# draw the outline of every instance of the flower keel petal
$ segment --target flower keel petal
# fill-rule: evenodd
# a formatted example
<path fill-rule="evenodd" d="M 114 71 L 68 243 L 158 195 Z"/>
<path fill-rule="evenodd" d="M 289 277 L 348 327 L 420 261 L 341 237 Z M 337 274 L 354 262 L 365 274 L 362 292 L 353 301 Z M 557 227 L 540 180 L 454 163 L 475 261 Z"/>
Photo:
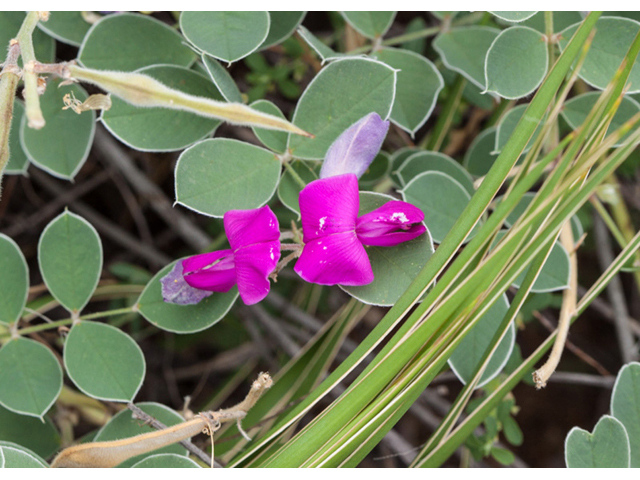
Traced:
<path fill-rule="evenodd" d="M 426 232 L 426 227 L 421 223 L 424 219 L 424 212 L 410 203 L 399 201 L 390 201 L 373 211 L 358 218 L 356 228 L 358 239 L 365 245 L 389 247 L 414 239 Z"/>
<path fill-rule="evenodd" d="M 323 285 L 333 285 L 337 284 L 351 286 L 365 285 L 373 281 L 374 277 L 370 262 L 363 246 L 358 239 L 354 231 L 331 235 L 314 240 L 306 244 L 300 257 L 293 269 L 306 281 Z"/>
<path fill-rule="evenodd" d="M 213 263 L 210 263 L 200 269 L 192 270 L 187 267 L 187 261 L 191 260 L 191 264 L 201 260 L 197 256 L 185 259 L 184 278 L 186 282 L 192 287 L 206 291 L 219 292 L 228 292 L 236 283 L 236 277 L 234 255 L 231 250 L 224 250 L 202 255 L 207 255 L 209 259 L 217 257 Z"/>
<path fill-rule="evenodd" d="M 269 292 L 270 288 L 269 276 L 275 269 L 280 256 L 280 241 L 272 241 L 274 242 L 263 243 L 252 245 L 238 250 L 235 255 L 235 269 L 239 293 L 243 301 L 247 305 L 252 305 L 264 299 Z"/>

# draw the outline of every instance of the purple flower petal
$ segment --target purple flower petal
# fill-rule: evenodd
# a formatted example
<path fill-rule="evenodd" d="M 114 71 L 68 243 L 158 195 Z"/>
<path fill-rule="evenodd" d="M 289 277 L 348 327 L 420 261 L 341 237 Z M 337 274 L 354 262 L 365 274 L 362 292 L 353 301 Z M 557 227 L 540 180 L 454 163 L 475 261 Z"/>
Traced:
<path fill-rule="evenodd" d="M 379 151 L 389 128 L 389 121 L 383 121 L 377 113 L 370 113 L 351 126 L 340 135 L 329 148 L 321 169 L 320 178 L 326 178 L 347 173 L 352 173 L 359 177 L 363 175 Z"/>
<path fill-rule="evenodd" d="M 231 210 L 224 214 L 224 227 L 232 250 L 236 251 L 241 248 L 254 244 L 278 240 L 280 236 L 278 221 L 275 215 L 267 205 L 258 209 L 246 210 Z"/>
<path fill-rule="evenodd" d="M 324 285 L 333 285 L 337 284 L 351 286 L 365 285 L 373 281 L 374 277 L 370 262 L 363 246 L 353 231 L 338 233 L 319 238 L 305 244 L 303 251 L 294 268 L 296 272 L 305 280 L 309 282 Z"/>
<path fill-rule="evenodd" d="M 191 287 L 184 279 L 183 274 L 183 261 L 178 261 L 174 266 L 172 270 L 160 280 L 162 287 L 162 295 L 165 302 L 183 305 L 187 305 L 196 304 L 213 293 L 213 292 L 206 291 Z"/>
<path fill-rule="evenodd" d="M 390 201 L 373 211 L 358 218 L 356 228 L 358 239 L 365 245 L 390 247 L 413 239 L 421 235 L 426 231 L 426 227 L 421 223 L 424 219 L 424 214 L 422 210 L 409 203 L 401 201 Z"/>
<path fill-rule="evenodd" d="M 304 239 L 305 244 L 317 238 L 337 233 L 342 233 L 354 230 L 359 207 L 359 199 L 357 177 L 352 173 L 324 179 L 316 180 L 308 184 L 301 192 L 299 196 L 299 201 Z"/>
<path fill-rule="evenodd" d="M 250 305 L 254 304 L 264 299 L 269 292 L 270 288 L 269 275 L 275 270 L 277 263 L 280 258 L 280 242 L 277 240 L 271 242 L 255 244 L 238 250 L 235 255 L 235 268 L 239 294 L 245 304 Z"/>
<path fill-rule="evenodd" d="M 192 287 L 206 291 L 225 292 L 229 291 L 236 283 L 236 279 L 234 255 L 232 250 L 221 250 L 188 258 L 183 261 L 184 270 L 183 275 L 186 282 Z"/>

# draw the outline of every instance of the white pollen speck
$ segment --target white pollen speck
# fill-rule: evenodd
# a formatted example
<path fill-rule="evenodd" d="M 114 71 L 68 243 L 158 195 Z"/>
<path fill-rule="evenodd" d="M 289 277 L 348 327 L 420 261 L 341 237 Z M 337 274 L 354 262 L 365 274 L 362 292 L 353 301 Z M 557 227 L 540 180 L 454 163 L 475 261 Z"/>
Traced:
<path fill-rule="evenodd" d="M 327 250 L 327 249 L 326 245 L 324 248 L 323 246 L 323 250 Z"/>
<path fill-rule="evenodd" d="M 391 215 L 391 220 L 394 221 L 398 221 L 398 220 L 403 223 L 405 223 L 409 222 L 409 220 L 406 215 L 402 212 L 396 212 Z"/>
<path fill-rule="evenodd" d="M 319 227 L 321 231 L 324 230 L 327 217 L 325 216 L 326 217 L 321 217 L 319 220 Z"/>

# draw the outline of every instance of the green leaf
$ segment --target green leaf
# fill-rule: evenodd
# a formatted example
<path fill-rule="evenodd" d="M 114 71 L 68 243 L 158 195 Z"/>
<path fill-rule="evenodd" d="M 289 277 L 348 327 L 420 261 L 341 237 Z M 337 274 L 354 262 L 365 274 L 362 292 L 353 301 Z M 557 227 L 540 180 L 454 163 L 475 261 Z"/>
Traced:
<path fill-rule="evenodd" d="M 403 186 L 405 186 L 418 175 L 424 172 L 431 171 L 438 171 L 446 174 L 459 182 L 468 193 L 472 196 L 475 191 L 473 180 L 467 171 L 457 162 L 450 157 L 440 152 L 426 151 L 422 151 L 410 155 L 398 170 L 398 175 Z"/>
<path fill-rule="evenodd" d="M 186 39 L 200 50 L 218 59 L 231 63 L 245 57 L 254 51 L 266 40 L 270 26 L 270 18 L 268 12 L 264 11 L 183 11 L 180 17 L 180 27 Z"/>
<path fill-rule="evenodd" d="M 429 229 L 435 243 L 441 243 L 470 200 L 471 196 L 459 182 L 445 173 L 437 171 L 429 171 L 420 174 L 408 183 L 402 192 L 403 200 L 420 208 L 425 213 L 425 223 Z M 479 227 L 478 223 L 471 232 L 466 240 L 470 240 L 475 234 Z"/>
<path fill-rule="evenodd" d="M 113 326 L 95 322 L 83 321 L 73 326 L 65 341 L 64 354 L 64 362 L 68 375 L 77 387 L 86 394 L 92 397 L 107 401 L 124 402 L 129 402 L 134 399 L 143 382 L 146 368 L 144 357 L 140 348 L 131 337 Z"/>
<path fill-rule="evenodd" d="M 425 50 L 426 46 L 426 40 L 428 39 L 424 38 L 420 38 L 402 43 L 401 47 L 406 50 L 412 51 L 418 54 L 422 54 Z M 427 28 L 427 25 L 424 19 L 420 17 L 416 17 L 408 23 L 404 35 L 421 31 Z"/>
<path fill-rule="evenodd" d="M 204 65 L 211 79 L 212 80 L 224 99 L 229 102 L 243 103 L 242 95 L 235 82 L 227 70 L 215 59 L 203 53 L 202 60 Z"/>
<path fill-rule="evenodd" d="M 505 99 L 516 99 L 529 95 L 539 87 L 547 72 L 549 58 L 547 45 L 542 34 L 531 28 L 518 26 L 505 29 L 497 36 L 487 53 L 485 69 L 485 82 L 487 91 L 496 93 Z"/>
<path fill-rule="evenodd" d="M 63 110 L 64 104 L 63 97 L 68 94 L 82 102 L 88 98 L 86 91 L 79 85 L 70 85 L 60 86 L 60 79 L 50 81 L 45 92 L 40 98 L 41 109 L 46 123 L 42 129 L 37 130 L 27 127 L 27 116 L 23 116 L 20 128 L 21 144 L 30 161 L 54 176 L 65 179 L 73 179 L 88 157 L 95 131 L 95 111 L 84 112 L 79 115 L 70 109 Z"/>
<path fill-rule="evenodd" d="M 189 112 L 173 109 L 136 107 L 116 97 L 112 97 L 112 108 L 103 112 L 101 120 L 107 129 L 122 142 L 135 149 L 145 151 L 171 151 L 180 150 L 211 134 L 220 124 L 219 120 L 203 117 Z M 222 101 L 223 98 L 210 80 L 203 75 L 184 67 L 169 65 L 159 65 L 140 69 L 139 73 L 144 73 L 170 87 L 186 93 Z"/>
<path fill-rule="evenodd" d="M 151 455 L 134 464 L 131 468 L 200 468 L 197 463 L 187 457 L 171 453 L 165 453 L 163 454 L 159 454 Z"/>
<path fill-rule="evenodd" d="M 590 92 L 573 97 L 564 104 L 561 114 L 570 126 L 574 130 L 580 127 L 595 104 L 600 94 L 597 92 Z M 618 129 L 640 111 L 640 103 L 634 99 L 628 96 L 624 96 L 616 113 L 610 123 L 607 133 L 611 133 Z M 613 146 L 616 147 L 623 145 L 632 132 L 629 133 Z"/>
<path fill-rule="evenodd" d="M 630 442 L 631 462 L 630 467 L 635 468 L 640 467 L 640 363 L 634 362 L 622 367 L 618 374 L 611 397 L 611 414 L 624 425 Z"/>
<path fill-rule="evenodd" d="M 272 152 L 253 145 L 232 139 L 217 138 L 202 141 L 186 150 L 181 154 L 176 165 L 175 180 L 176 202 L 196 212 L 215 217 L 222 217 L 227 211 L 235 209 L 252 209 L 260 207 L 267 203 L 274 194 L 278 184 L 281 168 L 281 161 Z"/>
<path fill-rule="evenodd" d="M 497 128 L 495 146 L 495 151 L 500 152 L 510 138 L 528 106 L 526 103 L 515 107 L 508 111 L 502 118 Z M 529 151 L 540 132 L 545 121 L 541 121 L 538 125 L 532 136 L 523 151 L 524 154 Z"/>
<path fill-rule="evenodd" d="M 4 62 L 7 50 L 10 40 L 16 37 L 21 26 L 26 16 L 24 11 L 4 11 L 0 13 L 0 45 L 2 45 L 2 59 L 0 62 Z M 45 63 L 53 62 L 55 54 L 55 41 L 50 37 L 40 30 L 36 29 L 33 33 L 33 45 L 36 59 L 40 62 Z M 21 58 L 18 65 L 22 66 Z"/>
<path fill-rule="evenodd" d="M 289 169 L 285 169 L 282 175 L 278 188 L 278 197 L 283 204 L 289 209 L 295 213 L 300 217 L 300 209 L 298 201 L 299 195 L 303 187 L 300 184 L 289 171 Z M 309 165 L 308 163 L 298 160 L 293 160 L 290 165 L 302 180 L 307 184 L 318 179 L 320 165 L 316 161 L 316 165 Z"/>
<path fill-rule="evenodd" d="M 298 33 L 303 39 L 318 55 L 323 63 L 329 60 L 344 57 L 349 55 L 336 52 L 315 36 L 304 26 L 300 26 L 298 29 Z"/>
<path fill-rule="evenodd" d="M 412 135 L 423 126 L 431 114 L 435 106 L 438 95 L 444 86 L 444 82 L 436 67 L 423 56 L 407 50 L 384 48 L 373 55 L 378 59 L 398 71 L 396 93 L 390 117 L 392 121 Z"/>
<path fill-rule="evenodd" d="M 382 11 L 343 11 L 342 14 L 346 21 L 358 32 L 368 38 L 373 39 L 383 36 L 391 26 L 396 15 L 396 12 Z"/>
<path fill-rule="evenodd" d="M 195 59 L 195 53 L 185 45 L 183 37 L 168 25 L 150 16 L 127 13 L 120 13 L 112 15 L 107 15 L 93 25 L 85 37 L 78 55 L 79 62 L 86 67 L 102 70 L 110 70 L 131 72 L 147 66 L 162 64 L 177 65 L 186 67 L 191 65 Z"/>
<path fill-rule="evenodd" d="M 5 444 L 0 444 L 0 468 L 47 468 L 48 466 L 41 458 L 26 449 L 21 448 L 18 446 L 9 446 Z"/>
<path fill-rule="evenodd" d="M 71 312 L 80 312 L 88 302 L 98 283 L 102 268 L 103 256 L 100 238 L 94 227 L 81 217 L 70 212 L 65 211 L 49 223 L 41 235 L 38 247 L 38 262 L 43 279 L 53 297 L 62 305 Z"/>
<path fill-rule="evenodd" d="M 559 32 L 570 26 L 580 22 L 583 20 L 583 19 L 579 11 L 555 11 L 553 14 L 553 27 L 554 33 Z M 534 15 L 522 23 L 523 26 L 527 26 L 533 28 L 541 33 L 546 34 L 546 29 L 544 17 L 544 12 L 539 12 Z"/>
<path fill-rule="evenodd" d="M 384 119 L 388 117 L 392 107 L 395 93 L 396 71 L 381 62 L 364 58 L 346 58 L 337 60 L 324 67 L 308 86 L 298 102 L 293 119 L 295 125 L 315 135 L 314 139 L 290 134 L 288 147 L 294 157 L 303 159 L 322 160 L 334 140 L 345 130 L 364 116 L 374 111 Z"/>
<path fill-rule="evenodd" d="M 44 423 L 41 419 L 15 413 L 0 406 L 0 446 L 5 442 L 12 442 L 16 444 L 21 445 L 33 451 L 40 456 L 47 458 L 60 448 L 61 444 L 61 439 L 49 417 L 44 417 Z"/>
<path fill-rule="evenodd" d="M 253 132 L 266 147 L 278 153 L 282 154 L 285 153 L 288 136 L 287 132 L 252 127 Z M 279 108 L 274 104 L 267 100 L 258 100 L 249 105 L 254 109 L 258 111 L 276 116 L 286 120 L 286 118 Z"/>
<path fill-rule="evenodd" d="M 269 11 L 270 21 L 269 31 L 267 37 L 261 45 L 260 48 L 261 50 L 280 43 L 290 37 L 300 24 L 306 15 L 306 12 L 288 11 Z"/>
<path fill-rule="evenodd" d="M 569 284 L 570 266 L 569 255 L 561 243 L 556 242 L 553 247 L 538 276 L 531 289 L 531 292 L 538 293 L 551 292 L 568 288 Z M 512 284 L 518 289 L 524 280 L 527 270 L 525 269 L 516 279 Z M 516 208 L 524 210 L 524 206 L 531 200 L 524 197 L 526 200 L 520 202 Z M 494 244 L 498 242 L 507 232 L 503 230 L 497 234 Z M 513 223 L 517 219 L 517 215 L 512 212 L 509 218 Z"/>
<path fill-rule="evenodd" d="M 390 179 L 394 182 L 395 186 L 399 187 L 403 186 L 402 182 L 399 176 L 398 177 L 398 172 L 402 166 L 405 161 L 413 154 L 422 150 L 416 147 L 404 147 L 395 151 L 391 158 L 391 166 Z"/>
<path fill-rule="evenodd" d="M 391 167 L 391 158 L 389 154 L 381 150 L 376 156 L 365 173 L 360 177 L 359 182 L 362 185 L 371 185 L 376 183 L 386 177 Z"/>
<path fill-rule="evenodd" d="M 501 31 L 495 28 L 479 26 L 453 28 L 447 32 L 441 33 L 433 42 L 433 47 L 441 57 L 446 67 L 461 74 L 481 89 L 485 89 L 485 60 L 488 49 Z"/>
<path fill-rule="evenodd" d="M 81 11 L 50 11 L 49 18 L 46 22 L 39 22 L 38 27 L 50 36 L 64 43 L 74 46 L 79 47 L 91 26 L 83 17 Z"/>
<path fill-rule="evenodd" d="M 62 388 L 62 370 L 56 358 L 50 350 L 39 342 L 24 338 L 17 338 L 9 341 L 0 350 L 0 385 L 11 386 L 0 390 L 0 404 L 13 412 L 42 418 L 56 400 Z"/>
<path fill-rule="evenodd" d="M 0 233 L 0 272 L 3 272 L 0 276 L 0 324 L 8 324 L 16 322 L 21 316 L 23 310 L 27 300 L 29 284 L 29 273 L 26 261 L 18 245 L 9 237 Z"/>
<path fill-rule="evenodd" d="M 511 465 L 515 461 L 515 457 L 513 453 L 506 449 L 498 447 L 493 446 L 491 449 L 491 455 L 495 460 L 501 464 L 506 466 Z"/>
<path fill-rule="evenodd" d="M 463 165 L 471 175 L 478 177 L 486 175 L 498 156 L 498 154 L 495 150 L 497 128 L 493 127 L 489 127 L 481 132 L 473 141 L 469 147 L 466 153 L 463 161 Z"/>
<path fill-rule="evenodd" d="M 125 409 L 119 412 L 99 431 L 94 440 L 96 442 L 100 442 L 117 440 L 151 432 L 156 431 L 153 427 L 143 424 L 138 420 L 132 418 L 132 411 Z M 163 405 L 153 402 L 142 402 L 136 404 L 139 408 L 168 427 L 184 422 L 184 419 L 175 411 Z M 127 460 L 119 465 L 119 467 L 130 467 L 150 456 L 164 453 L 168 453 L 183 456 L 188 454 L 186 449 L 178 444 L 174 444 L 143 455 L 139 455 Z"/>
<path fill-rule="evenodd" d="M 534 16 L 538 12 L 534 11 L 490 11 L 493 15 L 503 20 L 516 23 L 522 22 Z"/>
<path fill-rule="evenodd" d="M 173 262 L 165 267 L 150 280 L 138 299 L 138 311 L 144 318 L 157 327 L 167 331 L 178 333 L 195 333 L 210 327 L 222 319 L 228 312 L 238 296 L 237 288 L 232 288 L 228 293 L 215 293 L 195 305 L 179 305 L 163 302 L 160 279 L 170 271 L 176 262 Z"/>
<path fill-rule="evenodd" d="M 339 286 L 347 293 L 364 303 L 382 306 L 392 306 L 408 287 L 430 258 L 434 251 L 433 242 L 428 229 L 427 232 L 411 241 L 403 243 L 394 247 L 381 247 L 371 246 L 365 247 L 374 273 L 374 279 L 372 283 L 362 286 Z M 390 196 L 376 193 L 360 192 L 360 203 L 359 216 L 368 213 L 390 201 L 396 199 Z"/>
<path fill-rule="evenodd" d="M 629 468 L 630 462 L 629 438 L 622 423 L 614 417 L 604 415 L 597 423 L 592 434 L 585 430 L 575 427 L 568 434 L 565 441 L 565 461 L 568 468 Z"/>
<path fill-rule="evenodd" d="M 524 438 L 523 433 L 519 426 L 514 418 L 508 415 L 502 421 L 503 427 L 503 431 L 504 435 L 507 440 L 511 445 L 518 446 L 522 445 Z"/>
<path fill-rule="evenodd" d="M 466 384 L 472 380 L 475 371 L 480 363 L 485 352 L 491 344 L 492 339 L 499 327 L 509 307 L 509 303 L 505 294 L 487 311 L 469 331 L 454 351 L 448 361 L 450 367 L 462 383 Z M 515 340 L 515 325 L 510 324 L 506 333 L 493 354 L 476 387 L 481 387 L 497 376 L 506 364 L 512 352 Z"/>
<path fill-rule="evenodd" d="M 578 75 L 588 84 L 599 89 L 604 89 L 611 80 L 625 57 L 629 47 L 640 29 L 640 23 L 631 19 L 615 17 L 601 17 L 596 23 L 595 29 L 596 33 L 583 64 Z M 629 76 L 628 82 L 631 86 L 626 92 L 627 94 L 640 92 L 640 60 L 636 60 Z M 561 31 L 559 45 L 562 51 L 566 46 L 568 41 L 579 27 L 579 23 Z"/>
<path fill-rule="evenodd" d="M 10 155 L 9 160 L 4 170 L 4 174 L 25 174 L 29 166 L 28 159 L 22 147 L 20 140 L 20 127 L 25 109 L 23 102 L 16 98 L 14 101 L 12 125 L 9 136 L 9 147 Z"/>

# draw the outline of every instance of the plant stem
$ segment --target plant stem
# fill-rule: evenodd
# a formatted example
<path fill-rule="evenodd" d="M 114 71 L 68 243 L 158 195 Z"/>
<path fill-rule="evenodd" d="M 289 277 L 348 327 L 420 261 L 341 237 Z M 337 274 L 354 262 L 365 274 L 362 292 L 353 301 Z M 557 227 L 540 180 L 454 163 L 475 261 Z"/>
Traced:
<path fill-rule="evenodd" d="M 34 68 L 36 61 L 32 38 L 33 32 L 40 18 L 40 12 L 34 11 L 30 11 L 27 15 L 18 33 L 17 39 L 20 47 L 24 68 L 23 72 L 25 105 L 25 112 L 28 122 L 29 128 L 39 129 L 44 127 L 45 123 L 40 106 L 38 90 L 38 75 L 35 73 Z"/>
<path fill-rule="evenodd" d="M 306 182 L 302 179 L 292 166 L 291 167 L 290 161 L 284 160 L 283 159 L 283 164 L 288 173 L 290 174 L 299 186 L 303 189 L 307 186 Z"/>
<path fill-rule="evenodd" d="M 442 145 L 450 127 L 455 113 L 462 97 L 463 90 L 466 85 L 467 81 L 464 77 L 458 75 L 450 91 L 446 102 L 439 116 L 433 131 L 426 144 L 426 149 L 432 151 L 438 151 Z"/>

